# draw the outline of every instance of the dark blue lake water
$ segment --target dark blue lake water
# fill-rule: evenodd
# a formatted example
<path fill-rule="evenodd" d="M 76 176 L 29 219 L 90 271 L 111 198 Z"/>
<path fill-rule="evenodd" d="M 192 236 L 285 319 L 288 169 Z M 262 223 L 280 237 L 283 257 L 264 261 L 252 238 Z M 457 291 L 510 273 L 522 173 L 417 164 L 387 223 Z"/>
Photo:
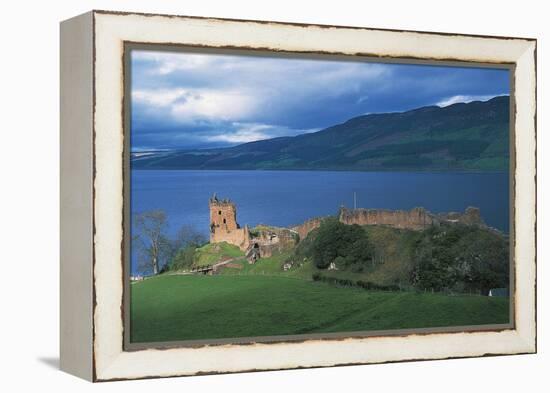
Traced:
<path fill-rule="evenodd" d="M 357 206 L 364 208 L 409 209 L 416 207 L 424 207 L 433 212 L 462 211 L 469 206 L 479 207 L 486 224 L 507 232 L 509 227 L 509 181 L 507 173 L 421 173 L 399 172 L 343 172 L 321 171 L 222 171 L 200 170 L 132 170 L 131 181 L 131 206 L 132 214 L 154 209 L 162 209 L 167 213 L 170 233 L 175 233 L 181 225 L 192 226 L 207 237 L 209 226 L 208 198 L 215 192 L 221 198 L 231 198 L 237 205 L 237 217 L 239 224 L 253 226 L 261 223 L 279 226 L 298 224 L 312 217 L 336 214 L 340 205 L 353 207 L 353 193 L 357 194 Z"/>

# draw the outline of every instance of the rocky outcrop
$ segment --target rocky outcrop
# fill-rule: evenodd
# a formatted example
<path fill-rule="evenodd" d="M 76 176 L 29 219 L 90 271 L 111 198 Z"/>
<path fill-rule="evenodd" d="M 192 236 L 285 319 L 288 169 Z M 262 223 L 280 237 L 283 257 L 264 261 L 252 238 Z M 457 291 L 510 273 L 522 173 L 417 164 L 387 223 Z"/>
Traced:
<path fill-rule="evenodd" d="M 441 213 L 437 215 L 437 219 L 441 222 L 456 223 L 460 223 L 466 225 L 477 225 L 486 226 L 482 219 L 479 208 L 473 207 L 467 207 L 464 213 L 455 212 Z"/>

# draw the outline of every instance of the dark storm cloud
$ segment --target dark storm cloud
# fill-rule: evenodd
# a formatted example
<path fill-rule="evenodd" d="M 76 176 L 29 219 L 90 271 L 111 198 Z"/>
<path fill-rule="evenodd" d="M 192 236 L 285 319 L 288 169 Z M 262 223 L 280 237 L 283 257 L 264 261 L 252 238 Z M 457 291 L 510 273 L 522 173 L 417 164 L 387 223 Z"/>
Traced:
<path fill-rule="evenodd" d="M 447 105 L 457 102 L 466 102 L 478 99 L 485 100 L 497 95 L 509 94 L 508 72 L 504 70 L 337 61 L 165 52 L 133 51 L 132 56 L 132 145 L 133 149 L 156 148 L 200 148 L 221 146 L 280 136 L 294 135 L 318 130 L 366 113 L 402 111 L 428 105 Z"/>

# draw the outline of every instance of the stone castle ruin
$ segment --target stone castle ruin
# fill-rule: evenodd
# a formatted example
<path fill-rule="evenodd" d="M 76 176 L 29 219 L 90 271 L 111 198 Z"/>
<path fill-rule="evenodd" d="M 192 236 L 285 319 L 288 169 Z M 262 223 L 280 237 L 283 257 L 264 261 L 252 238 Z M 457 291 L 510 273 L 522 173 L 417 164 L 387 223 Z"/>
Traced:
<path fill-rule="evenodd" d="M 237 246 L 243 251 L 249 248 L 250 244 L 250 233 L 248 227 L 241 228 L 236 219 L 236 207 L 234 203 L 228 199 L 219 199 L 215 195 L 209 200 L 210 220 L 210 243 L 216 243 L 225 242 Z"/>
<path fill-rule="evenodd" d="M 434 225 L 438 226 L 445 223 L 451 224 L 456 223 L 486 227 L 481 217 L 479 209 L 474 207 L 469 207 L 463 212 L 433 213 L 423 208 L 419 207 L 408 210 L 367 209 L 363 208 L 349 209 L 342 206 L 339 211 L 338 216 L 339 221 L 348 225 L 356 224 L 361 225 L 378 225 L 391 227 L 401 229 L 418 230 L 422 230 Z M 309 220 L 297 226 L 291 228 L 298 233 L 301 239 L 305 238 L 309 232 L 319 227 L 322 221 L 326 217 L 318 217 Z"/>
<path fill-rule="evenodd" d="M 226 242 L 240 248 L 245 254 L 250 263 L 256 262 L 259 258 L 270 257 L 273 253 L 283 251 L 293 247 L 313 230 L 319 227 L 325 217 L 313 218 L 299 225 L 289 228 L 284 228 L 261 225 L 251 230 L 246 225 L 242 229 L 237 222 L 237 207 L 230 199 L 218 199 L 215 194 L 209 201 L 210 217 L 210 243 Z M 356 224 L 361 225 L 379 225 L 402 229 L 417 230 L 422 230 L 434 225 L 438 226 L 445 223 L 456 223 L 486 227 L 482 219 L 478 208 L 469 207 L 463 212 L 433 213 L 421 207 L 414 208 L 408 211 L 402 210 L 372 209 L 359 208 L 351 209 L 341 206 L 338 215 L 338 221 L 348 225 Z"/>
<path fill-rule="evenodd" d="M 209 201 L 210 219 L 210 243 L 215 243 L 226 242 L 240 248 L 245 254 L 250 263 L 253 263 L 260 258 L 272 256 L 274 252 L 277 252 L 294 247 L 298 243 L 298 238 L 291 229 L 259 225 L 251 231 L 247 226 L 241 228 L 237 221 L 237 211 L 236 206 L 230 199 L 218 199 L 215 194 Z"/>

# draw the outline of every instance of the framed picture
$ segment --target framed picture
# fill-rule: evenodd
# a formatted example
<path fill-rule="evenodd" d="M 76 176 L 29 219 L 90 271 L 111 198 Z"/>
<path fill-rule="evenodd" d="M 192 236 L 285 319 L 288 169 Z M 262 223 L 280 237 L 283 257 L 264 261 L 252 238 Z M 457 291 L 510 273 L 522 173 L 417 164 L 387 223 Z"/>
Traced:
<path fill-rule="evenodd" d="M 96 381 L 483 356 L 536 352 L 536 40 L 528 39 L 206 18 L 93 11 L 61 23 L 61 369 L 89 380 Z"/>

